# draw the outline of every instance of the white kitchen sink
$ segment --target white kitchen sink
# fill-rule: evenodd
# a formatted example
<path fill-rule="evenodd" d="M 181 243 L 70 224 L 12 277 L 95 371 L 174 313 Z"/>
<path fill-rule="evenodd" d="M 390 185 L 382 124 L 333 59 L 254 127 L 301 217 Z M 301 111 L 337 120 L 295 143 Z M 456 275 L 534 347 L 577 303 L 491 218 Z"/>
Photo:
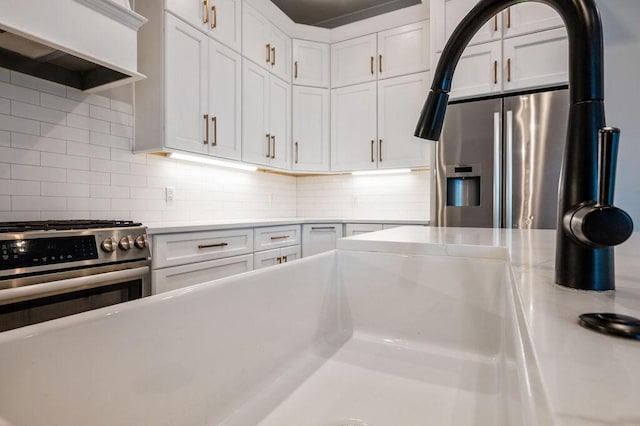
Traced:
<path fill-rule="evenodd" d="M 0 334 L 0 425 L 122 425 L 143 424 L 166 425 L 285 425 L 326 426 L 351 425 L 553 425 L 513 285 L 508 260 L 431 255 L 410 255 L 338 250 L 283 265 L 228 278 Z"/>

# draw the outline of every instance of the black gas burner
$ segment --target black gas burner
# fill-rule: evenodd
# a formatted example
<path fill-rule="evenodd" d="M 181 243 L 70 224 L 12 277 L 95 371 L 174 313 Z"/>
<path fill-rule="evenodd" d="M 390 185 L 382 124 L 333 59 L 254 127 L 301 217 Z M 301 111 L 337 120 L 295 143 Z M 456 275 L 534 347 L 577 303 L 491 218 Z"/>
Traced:
<path fill-rule="evenodd" d="M 141 223 L 136 223 L 132 221 L 96 220 L 51 220 L 47 221 L 36 221 L 14 222 L 0 222 L 0 233 L 22 232 L 35 231 L 86 229 L 108 228 L 121 227 L 130 227 L 141 226 Z"/>

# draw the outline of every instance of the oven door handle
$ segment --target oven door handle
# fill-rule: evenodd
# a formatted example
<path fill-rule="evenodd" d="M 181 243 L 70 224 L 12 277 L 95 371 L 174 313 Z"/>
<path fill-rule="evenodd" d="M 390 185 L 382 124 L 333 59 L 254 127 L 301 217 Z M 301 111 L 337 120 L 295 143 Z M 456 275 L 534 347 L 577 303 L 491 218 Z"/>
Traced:
<path fill-rule="evenodd" d="M 128 280 L 138 279 L 150 273 L 149 266 L 139 267 L 85 276 L 66 279 L 0 290 L 0 305 L 12 303 L 69 292 L 88 289 Z"/>

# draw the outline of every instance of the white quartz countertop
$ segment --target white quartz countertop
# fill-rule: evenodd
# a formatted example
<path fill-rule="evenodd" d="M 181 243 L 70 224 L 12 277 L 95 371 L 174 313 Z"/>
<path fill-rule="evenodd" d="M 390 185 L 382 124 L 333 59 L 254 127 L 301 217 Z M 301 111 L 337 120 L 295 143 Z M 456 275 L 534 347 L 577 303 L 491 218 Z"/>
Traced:
<path fill-rule="evenodd" d="M 390 219 L 368 218 L 271 218 L 267 219 L 216 220 L 195 222 L 154 222 L 146 223 L 148 235 L 184 232 L 196 232 L 201 231 L 270 226 L 274 226 L 294 224 L 339 223 L 343 224 L 352 223 L 412 225 L 429 225 L 429 220 Z"/>
<path fill-rule="evenodd" d="M 415 227 L 411 228 L 396 228 L 339 240 L 338 249 L 394 252 L 410 254 L 431 254 L 510 259 L 516 285 L 549 403 L 559 423 L 564 425 L 640 425 L 640 341 L 607 336 L 585 329 L 577 324 L 578 315 L 590 312 L 612 312 L 640 318 L 640 233 L 636 231 L 629 241 L 616 248 L 616 291 L 600 293 L 569 289 L 554 284 L 555 230 L 519 230 L 460 228 Z"/>

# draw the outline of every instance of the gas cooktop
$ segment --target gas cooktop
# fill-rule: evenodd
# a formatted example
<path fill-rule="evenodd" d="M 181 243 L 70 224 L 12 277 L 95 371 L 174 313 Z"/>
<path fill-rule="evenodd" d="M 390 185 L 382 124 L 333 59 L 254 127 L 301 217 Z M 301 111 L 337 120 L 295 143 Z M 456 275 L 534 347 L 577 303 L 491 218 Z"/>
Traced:
<path fill-rule="evenodd" d="M 23 232 L 34 231 L 88 229 L 127 227 L 132 227 L 141 226 L 141 223 L 136 223 L 132 221 L 104 220 L 49 220 L 45 221 L 4 222 L 0 222 L 0 233 Z"/>

